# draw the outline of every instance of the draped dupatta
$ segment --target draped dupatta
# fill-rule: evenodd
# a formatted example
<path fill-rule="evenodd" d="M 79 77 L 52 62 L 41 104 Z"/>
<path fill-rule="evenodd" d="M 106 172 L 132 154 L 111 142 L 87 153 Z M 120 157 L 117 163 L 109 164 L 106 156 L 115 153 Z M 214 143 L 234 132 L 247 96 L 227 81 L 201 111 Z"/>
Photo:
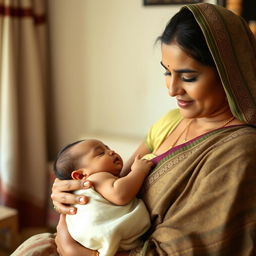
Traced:
<path fill-rule="evenodd" d="M 195 5 L 189 5 L 183 8 L 188 8 L 194 15 L 204 35 L 216 65 L 220 77 L 227 96 L 228 102 L 234 116 L 235 116 L 239 119 L 248 123 L 256 123 L 256 44 L 254 36 L 244 20 L 240 17 L 235 15 L 230 11 L 220 6 L 205 4 L 197 4 Z"/>

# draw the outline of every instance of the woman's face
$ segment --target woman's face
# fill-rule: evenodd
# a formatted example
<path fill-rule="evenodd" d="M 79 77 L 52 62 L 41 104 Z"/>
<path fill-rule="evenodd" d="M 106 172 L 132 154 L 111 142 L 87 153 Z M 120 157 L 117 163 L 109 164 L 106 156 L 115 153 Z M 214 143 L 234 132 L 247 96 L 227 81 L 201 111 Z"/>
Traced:
<path fill-rule="evenodd" d="M 203 65 L 188 55 L 174 42 L 170 44 L 162 44 L 162 61 L 161 63 L 165 69 L 166 85 L 169 91 L 169 95 L 172 97 L 176 97 L 178 105 L 182 115 L 187 118 L 213 117 L 230 110 L 226 98 L 225 93 L 218 75 L 215 69 L 211 67 Z"/>

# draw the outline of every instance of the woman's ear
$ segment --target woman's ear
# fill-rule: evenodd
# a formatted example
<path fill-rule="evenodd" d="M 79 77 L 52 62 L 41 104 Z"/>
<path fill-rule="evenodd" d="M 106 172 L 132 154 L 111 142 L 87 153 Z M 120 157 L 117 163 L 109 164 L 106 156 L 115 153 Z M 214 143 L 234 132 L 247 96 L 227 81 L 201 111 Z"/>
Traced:
<path fill-rule="evenodd" d="M 79 169 L 74 171 L 71 173 L 71 175 L 72 179 L 77 180 L 82 180 L 82 179 L 87 177 L 87 176 L 84 171 L 84 169 Z"/>

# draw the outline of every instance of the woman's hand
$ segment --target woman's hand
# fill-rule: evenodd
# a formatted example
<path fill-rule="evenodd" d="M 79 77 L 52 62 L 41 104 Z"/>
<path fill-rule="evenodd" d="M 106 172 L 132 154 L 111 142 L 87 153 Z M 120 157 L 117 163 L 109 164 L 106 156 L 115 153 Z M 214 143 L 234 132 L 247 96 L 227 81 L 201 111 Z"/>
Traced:
<path fill-rule="evenodd" d="M 61 214 L 60 217 L 59 222 L 57 226 L 57 234 L 55 240 L 57 246 L 57 250 L 60 255 L 63 256 L 97 256 L 100 254 L 96 251 L 94 251 L 86 248 L 82 246 L 73 239 L 70 235 L 67 228 L 66 222 L 65 215 Z"/>
<path fill-rule="evenodd" d="M 75 195 L 71 193 L 72 191 L 82 189 L 86 189 L 92 187 L 92 185 L 90 181 L 82 180 L 60 180 L 56 178 L 53 184 L 52 188 L 52 192 L 51 196 L 55 210 L 60 213 L 65 214 L 76 214 L 76 208 L 72 206 L 72 207 L 69 205 L 74 204 L 85 204 L 88 202 L 88 198 L 85 196 L 79 195 Z"/>

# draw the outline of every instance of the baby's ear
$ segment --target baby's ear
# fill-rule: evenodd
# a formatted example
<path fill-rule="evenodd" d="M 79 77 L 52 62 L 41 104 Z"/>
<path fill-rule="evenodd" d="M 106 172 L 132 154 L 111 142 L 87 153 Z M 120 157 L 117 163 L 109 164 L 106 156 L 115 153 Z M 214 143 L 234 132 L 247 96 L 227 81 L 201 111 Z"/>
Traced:
<path fill-rule="evenodd" d="M 82 180 L 83 178 L 87 178 L 88 175 L 86 174 L 84 169 L 79 169 L 74 171 L 71 173 L 71 175 L 72 179 L 77 180 Z"/>

